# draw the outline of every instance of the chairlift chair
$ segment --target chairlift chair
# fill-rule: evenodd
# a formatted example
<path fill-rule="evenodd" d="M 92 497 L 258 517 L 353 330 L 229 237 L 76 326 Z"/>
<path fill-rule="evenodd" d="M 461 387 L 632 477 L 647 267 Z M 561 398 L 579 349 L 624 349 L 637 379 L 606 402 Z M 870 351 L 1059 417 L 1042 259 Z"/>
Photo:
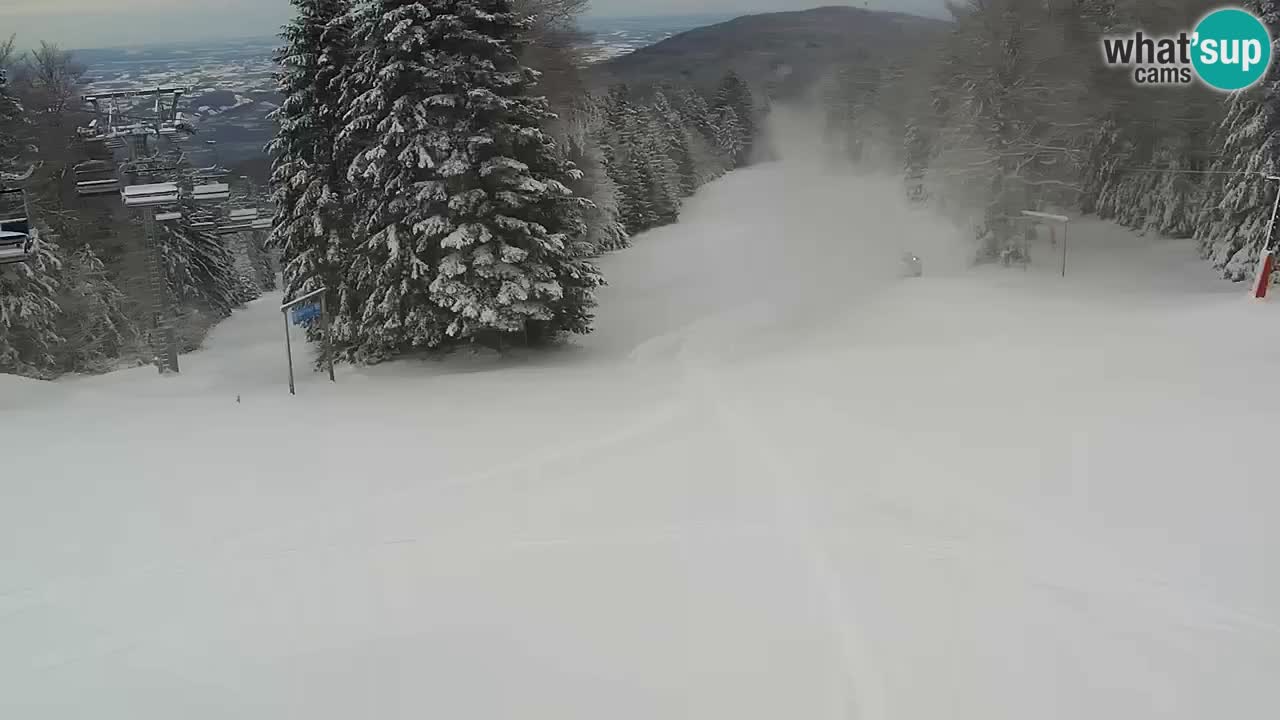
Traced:
<path fill-rule="evenodd" d="M 257 208 L 234 208 L 229 211 L 228 218 L 233 224 L 251 223 L 258 218 L 259 212 Z"/>
<path fill-rule="evenodd" d="M 224 183 L 204 183 L 195 185 L 192 190 L 192 198 L 197 202 L 223 202 L 230 198 L 230 188 L 228 184 Z"/>
<path fill-rule="evenodd" d="M 89 196 L 113 193 L 119 189 L 121 183 L 108 163 L 98 160 L 91 160 L 76 165 L 74 169 L 76 177 L 76 189 L 79 196 Z"/>
<path fill-rule="evenodd" d="M 38 231 L 30 224 L 28 202 L 25 191 L 19 188 L 0 190 L 0 265 L 25 262 L 33 258 L 38 247 Z"/>
<path fill-rule="evenodd" d="M 179 187 L 174 183 L 157 183 L 151 184 L 127 186 L 121 189 L 122 200 L 126 207 L 151 207 L 175 204 L 179 199 Z"/>
<path fill-rule="evenodd" d="M 77 128 L 77 135 L 86 142 L 93 143 L 103 142 L 106 138 L 106 134 L 101 127 L 99 121 L 95 118 L 85 126 Z"/>
<path fill-rule="evenodd" d="M 249 231 L 253 229 L 253 223 L 249 222 L 230 222 L 218 226 L 216 233 L 220 235 L 229 235 Z"/>
<path fill-rule="evenodd" d="M 216 217 L 211 213 L 204 211 L 196 211 L 190 215 L 190 227 L 195 230 L 209 232 L 216 232 L 217 226 Z"/>
<path fill-rule="evenodd" d="M 210 182 L 224 179 L 231 172 L 226 168 L 215 164 L 208 167 L 198 168 L 193 172 L 193 178 L 203 182 Z"/>

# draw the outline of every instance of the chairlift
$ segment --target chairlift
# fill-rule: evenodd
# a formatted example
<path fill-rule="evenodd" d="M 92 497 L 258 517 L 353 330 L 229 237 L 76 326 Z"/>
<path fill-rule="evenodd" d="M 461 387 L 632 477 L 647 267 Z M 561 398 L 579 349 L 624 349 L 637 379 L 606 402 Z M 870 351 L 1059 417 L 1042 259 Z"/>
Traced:
<path fill-rule="evenodd" d="M 174 183 L 154 183 L 156 184 L 135 185 L 122 188 L 121 193 L 125 207 L 153 207 L 159 205 L 171 205 L 177 202 L 179 198 L 179 187 Z"/>
<path fill-rule="evenodd" d="M 106 135 L 101 126 L 97 118 L 89 122 L 86 126 L 77 128 L 77 133 L 80 138 L 86 142 L 101 142 L 106 139 Z"/>
<path fill-rule="evenodd" d="M 100 160 L 91 160 L 76 165 L 74 169 L 76 177 L 76 189 L 79 196 L 91 196 L 112 193 L 118 190 L 120 186 L 119 180 L 108 163 Z"/>
<path fill-rule="evenodd" d="M 229 235 L 252 230 L 254 225 L 250 222 L 242 222 L 238 223 L 229 223 L 221 225 L 217 228 L 216 233 L 220 235 Z"/>
<path fill-rule="evenodd" d="M 205 183 L 203 184 L 195 185 L 192 190 L 192 198 L 197 202 L 223 202 L 230 198 L 230 188 L 228 184 L 224 183 Z"/>
<path fill-rule="evenodd" d="M 0 190 L 0 265 L 26 262 L 34 256 L 38 247 L 38 231 L 32 227 L 29 217 L 29 206 L 26 192 L 18 188 Z"/>
<path fill-rule="evenodd" d="M 196 128 L 189 121 L 175 117 L 163 121 L 160 125 L 159 130 L 160 135 L 171 139 L 178 142 L 187 140 L 196 133 Z"/>
<path fill-rule="evenodd" d="M 230 173 L 227 169 L 216 165 L 210 167 L 197 169 L 193 174 L 193 179 L 202 182 L 210 182 L 224 179 Z"/>

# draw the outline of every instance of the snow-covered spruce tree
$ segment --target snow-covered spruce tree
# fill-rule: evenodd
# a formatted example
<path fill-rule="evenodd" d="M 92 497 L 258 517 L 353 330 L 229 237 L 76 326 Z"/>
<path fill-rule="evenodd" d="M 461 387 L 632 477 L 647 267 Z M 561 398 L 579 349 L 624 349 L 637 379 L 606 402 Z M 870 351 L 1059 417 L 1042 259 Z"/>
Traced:
<path fill-rule="evenodd" d="M 622 144 L 615 152 L 614 160 L 609 166 L 610 176 L 619 189 L 618 207 L 620 220 L 629 233 L 634 234 L 659 225 L 659 218 L 653 206 L 653 189 L 659 182 L 653 172 L 653 166 L 647 156 L 645 146 Z"/>
<path fill-rule="evenodd" d="M 618 138 L 613 177 L 620 189 L 620 215 L 625 226 L 632 234 L 674 222 L 678 219 L 680 204 L 679 178 L 676 166 L 669 155 L 662 126 L 647 107 L 625 116 Z"/>
<path fill-rule="evenodd" d="M 0 268 L 0 372 L 39 378 L 51 377 L 55 372 L 54 348 L 62 341 L 57 331 L 58 308 L 57 299 L 60 250 L 51 238 L 46 237 L 36 256 L 29 261 Z M 23 155 L 21 138 L 27 129 L 23 108 L 11 92 L 5 68 L 0 65 L 0 172 L 11 173 L 20 170 L 9 162 Z M 5 181 L 0 178 L 0 187 L 6 187 Z"/>
<path fill-rule="evenodd" d="M 59 275 L 61 267 L 60 250 L 51 238 L 44 238 L 36 256 L 27 262 L 6 266 L 0 273 L 0 372 L 39 378 L 49 378 L 56 375 L 55 349 L 64 341 L 58 332 L 59 309 L 58 305 Z"/>
<path fill-rule="evenodd" d="M 649 167 L 650 182 L 646 190 L 659 226 L 678 221 L 682 195 L 680 171 L 677 161 L 673 156 L 669 135 L 663 123 L 652 107 L 648 107 L 642 115 L 632 142 L 641 150 L 644 161 Z"/>
<path fill-rule="evenodd" d="M 725 75 L 720 84 L 715 99 L 714 108 L 723 120 L 727 109 L 731 109 L 740 129 L 741 146 L 733 157 L 733 167 L 740 167 L 749 163 L 757 132 L 754 100 L 750 87 L 735 72 L 731 71 Z"/>
<path fill-rule="evenodd" d="M 606 126 L 602 103 L 589 94 L 584 93 L 576 101 L 576 105 L 565 119 L 564 148 L 568 157 L 581 172 L 583 176 L 569 185 L 578 196 L 591 198 L 591 206 L 585 209 L 586 234 L 584 238 L 593 256 L 629 246 L 629 236 L 620 218 L 619 204 L 619 188 L 610 176 L 610 163 L 614 153 Z"/>
<path fill-rule="evenodd" d="M 610 176 L 617 186 L 619 191 L 618 203 L 619 219 L 629 234 L 633 235 L 655 226 L 658 220 L 652 210 L 651 203 L 647 189 L 652 182 L 651 174 L 648 167 L 633 148 L 622 148 L 609 166 Z"/>
<path fill-rule="evenodd" d="M 1221 129 L 1219 159 L 1214 165 L 1214 171 L 1242 173 L 1212 180 L 1206 187 L 1196 226 L 1195 236 L 1205 257 L 1228 278 L 1239 281 L 1252 277 L 1259 254 L 1267 242 L 1266 233 L 1276 192 L 1275 184 L 1264 177 L 1280 174 L 1280 100 L 1276 94 L 1275 79 L 1269 76 L 1264 89 L 1237 93 L 1232 96 L 1228 113 Z"/>
<path fill-rule="evenodd" d="M 1062 46 L 1053 17 L 1054 8 L 1023 0 L 972 1 L 948 5 L 956 19 L 947 35 L 940 79 L 948 94 L 949 129 L 943 137 L 959 144 L 947 149 L 955 153 L 960 168 L 953 174 L 955 183 L 966 195 L 980 190 L 985 208 L 980 234 L 979 261 L 992 260 L 1015 244 L 1022 226 L 1012 220 L 1021 211 L 1070 195 L 1075 191 L 1074 136 L 1086 124 L 1076 121 L 1081 83 L 1049 62 Z"/>
<path fill-rule="evenodd" d="M 690 146 L 691 142 L 690 131 L 663 91 L 660 87 L 655 92 L 652 103 L 652 111 L 660 126 L 667 155 L 673 165 L 676 175 L 678 192 L 683 196 L 691 196 L 699 185 L 697 172 Z"/>
<path fill-rule="evenodd" d="M 603 110 L 606 124 L 612 133 L 621 134 L 628 126 L 636 121 L 639 110 L 632 101 L 629 86 L 620 83 L 610 87 L 603 101 Z"/>
<path fill-rule="evenodd" d="M 357 91 L 343 135 L 369 138 L 355 155 L 348 176 L 357 189 L 357 231 L 362 239 L 350 272 L 364 300 L 355 356 L 376 361 L 416 347 L 433 348 L 469 340 L 499 345 L 514 339 L 536 342 L 564 332 L 589 332 L 595 288 L 603 282 L 595 267 L 574 253 L 583 230 L 584 199 L 574 197 L 566 184 L 579 176 L 540 126 L 551 118 L 545 98 L 529 94 L 537 75 L 517 60 L 524 22 L 516 17 L 510 0 L 378 0 L 365 36 L 368 40 L 351 77 Z"/>
<path fill-rule="evenodd" d="M 298 14 L 283 32 L 284 45 L 275 56 L 280 68 L 276 81 L 283 100 L 275 115 L 279 125 L 276 137 L 268 147 L 273 159 L 271 183 L 275 215 L 267 246 L 280 252 L 286 298 L 294 298 L 326 286 L 328 309 L 339 319 L 332 324 L 338 344 L 349 343 L 354 300 L 346 285 L 346 269 L 350 261 L 352 219 L 347 197 L 346 163 L 336 139 L 343 127 L 342 81 L 354 56 L 350 0 L 292 0 Z M 309 336 L 319 331 L 308 328 Z"/>
<path fill-rule="evenodd" d="M 628 87 L 620 85 L 612 87 L 605 103 L 605 112 L 608 130 L 609 168 L 610 177 L 618 187 L 618 206 L 620 218 L 627 231 L 632 234 L 675 221 L 678 217 L 681 193 L 678 167 L 672 159 L 664 126 L 651 107 L 633 103 Z"/>
<path fill-rule="evenodd" d="M 717 131 L 712 113 L 704 97 L 694 89 L 687 89 L 678 94 L 677 109 L 686 128 L 689 128 L 689 144 L 695 170 L 697 186 L 701 186 L 723 175 L 728 169 L 728 164 L 721 154 L 717 141 Z"/>
<path fill-rule="evenodd" d="M 158 224 L 157 228 L 161 258 L 171 299 L 180 307 L 200 310 L 218 318 L 226 318 L 235 308 L 254 298 L 255 294 L 246 287 L 243 279 L 236 269 L 233 255 L 221 238 L 211 232 L 193 227 L 186 217 L 180 222 Z"/>
<path fill-rule="evenodd" d="M 747 137 L 747 132 L 744 128 L 737 112 L 730 106 L 724 106 L 720 110 L 714 122 L 716 137 L 716 144 L 723 156 L 727 158 L 731 168 L 737 166 L 738 159 L 742 157 L 748 144 Z"/>
<path fill-rule="evenodd" d="M 26 125 L 22 106 L 10 86 L 7 68 L 0 63 L 0 154 L 0 163 L 4 163 L 9 158 L 19 156 L 20 142 L 19 135 Z M 0 171 L 11 170 L 6 165 L 0 165 Z"/>
<path fill-rule="evenodd" d="M 111 279 L 103 262 L 87 243 L 70 255 L 63 267 L 62 288 L 58 301 L 60 311 L 59 326 L 62 339 L 57 348 L 57 365 L 60 372 L 91 373 L 106 372 L 122 357 L 138 349 L 139 331 L 126 311 L 127 299 Z"/>
<path fill-rule="evenodd" d="M 926 201 L 925 180 L 929 164 L 931 149 L 927 133 L 916 121 L 908 121 L 904 137 L 904 172 L 905 186 L 908 200 L 913 203 L 922 203 Z"/>
<path fill-rule="evenodd" d="M 1211 169 L 1221 172 L 1235 172 L 1239 175 L 1225 175 L 1206 185 L 1194 235 L 1204 256 L 1229 279 L 1242 280 L 1253 277 L 1260 252 L 1271 240 L 1266 234 L 1277 188 L 1275 182 L 1266 180 L 1266 176 L 1280 175 L 1280 74 L 1274 64 L 1259 86 L 1232 94 L 1228 102 L 1228 111 L 1220 126 L 1214 145 L 1216 160 Z M 1255 0 L 1244 5 L 1264 20 L 1274 37 L 1280 37 L 1280 0 Z M 1273 54 L 1280 52 L 1279 40 L 1273 46 Z"/>
<path fill-rule="evenodd" d="M 618 205 L 619 189 L 610 176 L 608 160 L 598 133 L 594 132 L 580 141 L 571 139 L 568 144 L 569 158 L 583 173 L 582 178 L 569 184 L 577 195 L 591 198 L 591 206 L 585 209 L 586 233 L 584 239 L 594 255 L 626 248 L 630 245 L 629 235 L 622 221 Z"/>
<path fill-rule="evenodd" d="M 1124 178 L 1123 168 L 1132 165 L 1133 145 L 1115 120 L 1109 118 L 1096 128 L 1087 140 L 1087 154 L 1082 170 L 1082 193 L 1079 201 L 1081 209 L 1087 213 L 1095 213 L 1102 218 L 1114 218 L 1117 212 L 1116 199 L 1119 185 Z"/>

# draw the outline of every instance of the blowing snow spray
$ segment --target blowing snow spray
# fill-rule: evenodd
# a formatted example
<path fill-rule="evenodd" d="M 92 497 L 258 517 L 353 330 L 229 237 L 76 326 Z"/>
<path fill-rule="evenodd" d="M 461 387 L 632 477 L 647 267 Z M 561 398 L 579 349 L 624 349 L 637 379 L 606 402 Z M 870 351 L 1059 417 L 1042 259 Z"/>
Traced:
<path fill-rule="evenodd" d="M 1208 87 L 1225 92 L 1236 91 L 1253 86 L 1265 76 L 1272 60 L 1272 40 L 1265 23 L 1247 11 L 1235 8 L 1223 8 L 1207 14 L 1191 32 L 1182 32 L 1172 36 L 1155 36 L 1139 31 L 1130 36 L 1104 37 L 1102 43 L 1104 60 L 1109 66 L 1130 68 L 1135 84 L 1147 86 L 1190 85 L 1197 77 Z"/>

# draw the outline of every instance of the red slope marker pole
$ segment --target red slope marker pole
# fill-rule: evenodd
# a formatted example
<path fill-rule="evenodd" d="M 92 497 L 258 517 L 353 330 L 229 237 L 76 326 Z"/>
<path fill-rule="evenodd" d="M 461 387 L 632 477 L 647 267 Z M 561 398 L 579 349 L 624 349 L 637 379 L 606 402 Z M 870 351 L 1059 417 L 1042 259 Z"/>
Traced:
<path fill-rule="evenodd" d="M 1260 258 L 1254 284 L 1254 297 L 1257 299 L 1265 299 L 1268 291 L 1274 269 L 1274 253 L 1270 250 L 1265 250 Z"/>
<path fill-rule="evenodd" d="M 1264 241 L 1263 251 L 1260 257 L 1255 279 L 1254 290 L 1254 298 L 1259 299 L 1265 299 L 1270 286 L 1272 274 L 1274 270 L 1274 258 L 1272 246 L 1273 231 L 1277 216 L 1280 211 L 1280 186 L 1278 186 L 1271 216 Z M 1280 177 L 1268 176 L 1267 181 L 1280 181 Z"/>

